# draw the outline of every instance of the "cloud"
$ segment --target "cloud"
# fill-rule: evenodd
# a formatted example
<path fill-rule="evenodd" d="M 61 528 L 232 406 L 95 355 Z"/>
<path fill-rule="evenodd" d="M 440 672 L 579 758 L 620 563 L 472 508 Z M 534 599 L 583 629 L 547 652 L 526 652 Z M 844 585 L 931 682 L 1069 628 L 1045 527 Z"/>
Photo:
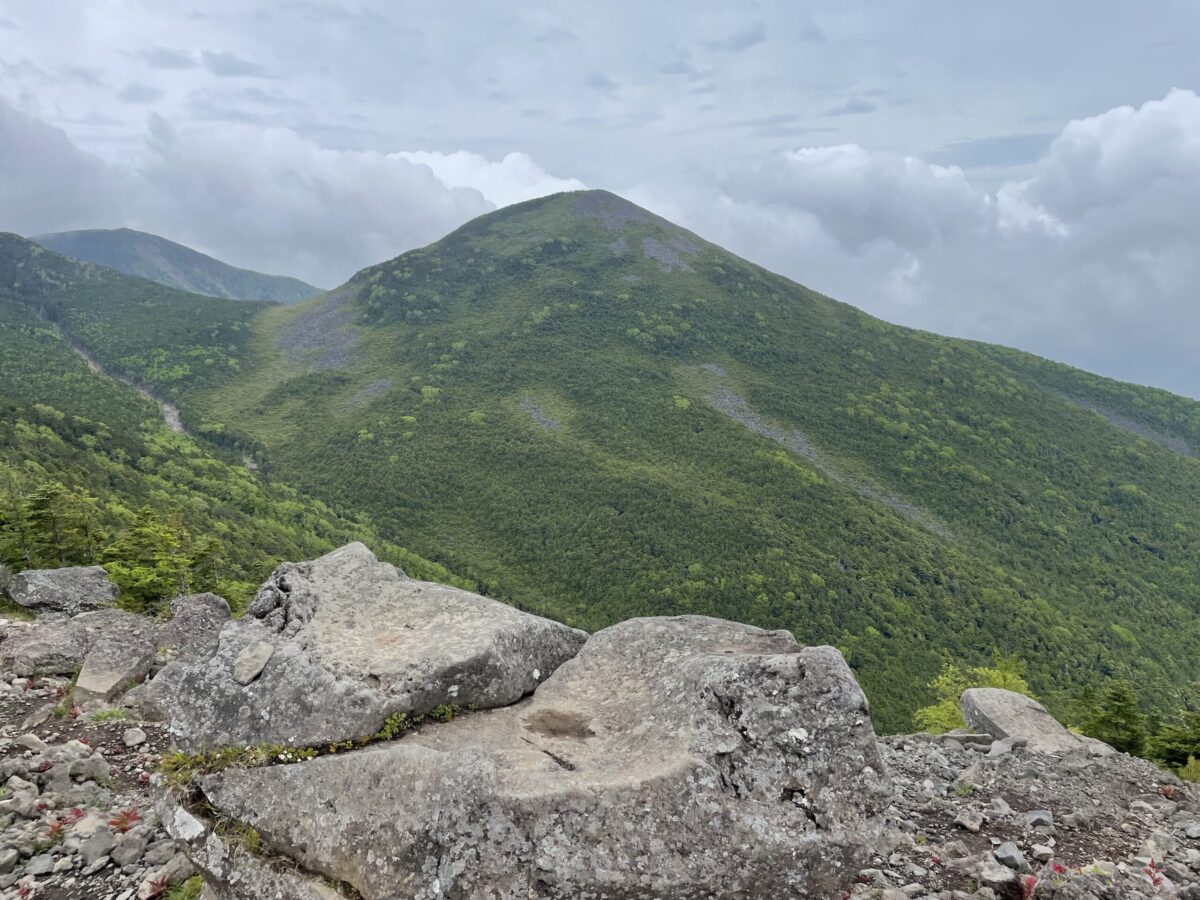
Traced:
<path fill-rule="evenodd" d="M 266 77 L 266 71 L 257 64 L 242 58 L 230 52 L 217 52 L 203 51 L 201 55 L 201 60 L 205 69 L 219 77 Z"/>
<path fill-rule="evenodd" d="M 286 129 L 236 124 L 198 131 L 178 131 L 161 118 L 153 115 L 142 154 L 125 166 L 111 165 L 78 150 L 65 133 L 0 103 L 0 229 L 32 234 L 77 228 L 128 226 L 157 233 L 245 267 L 294 275 L 324 286 L 339 284 L 360 268 L 434 241 L 471 218 L 506 204 L 557 191 L 582 187 L 580 182 L 548 175 L 525 153 L 510 153 L 497 161 L 472 153 L 411 152 L 390 154 L 327 149 Z"/>
<path fill-rule="evenodd" d="M 863 114 L 874 112 L 877 108 L 875 104 L 860 98 L 852 98 L 827 110 L 823 115 L 832 117 Z"/>
<path fill-rule="evenodd" d="M 593 90 L 610 95 L 615 94 L 619 89 L 619 84 L 608 76 L 599 72 L 588 75 L 584 80 L 584 85 Z"/>
<path fill-rule="evenodd" d="M 1027 133 L 990 136 L 969 140 L 953 142 L 922 154 L 922 158 L 930 162 L 945 165 L 956 165 L 968 168 L 999 167 L 1011 167 L 1035 162 L 1045 154 L 1054 138 L 1055 134 L 1039 133 Z"/>
<path fill-rule="evenodd" d="M 740 52 L 751 48 L 766 41 L 767 37 L 766 24 L 760 21 L 743 30 L 735 32 L 723 38 L 705 41 L 704 46 L 711 51 L 724 52 Z"/>
<path fill-rule="evenodd" d="M 146 49 L 135 55 L 151 68 L 167 70 L 183 70 L 196 68 L 198 64 L 190 52 L 158 46 Z"/>
<path fill-rule="evenodd" d="M 1194 299 L 1200 271 L 1200 96 L 1178 89 L 1160 100 L 1073 121 L 1057 135 L 1023 180 L 1007 182 L 990 194 L 971 185 L 962 169 L 849 145 L 804 148 L 777 156 L 761 166 L 736 168 L 715 189 L 667 193 L 647 188 L 639 197 L 664 215 L 675 216 L 704 235 L 790 277 L 891 320 L 943 332 L 1012 345 L 1127 380 L 1157 384 L 1200 398 L 1200 366 L 1196 365 L 1195 335 L 1200 332 L 1200 306 Z"/>
<path fill-rule="evenodd" d="M 117 96 L 123 103 L 141 104 L 155 102 L 163 97 L 163 91 L 155 87 L 132 81 L 117 92 Z"/>
<path fill-rule="evenodd" d="M 119 186 L 104 163 L 78 150 L 63 131 L 20 113 L 0 102 L 0 230 L 32 234 L 83 227 L 102 217 L 119 196 Z"/>
<path fill-rule="evenodd" d="M 409 151 L 392 155 L 428 168 L 442 185 L 448 188 L 470 188 L 476 190 L 491 204 L 500 207 L 556 192 L 584 189 L 585 185 L 580 180 L 558 178 L 545 172 L 525 153 L 510 152 L 497 162 L 479 155 L 462 151 L 448 154 L 435 152 Z"/>

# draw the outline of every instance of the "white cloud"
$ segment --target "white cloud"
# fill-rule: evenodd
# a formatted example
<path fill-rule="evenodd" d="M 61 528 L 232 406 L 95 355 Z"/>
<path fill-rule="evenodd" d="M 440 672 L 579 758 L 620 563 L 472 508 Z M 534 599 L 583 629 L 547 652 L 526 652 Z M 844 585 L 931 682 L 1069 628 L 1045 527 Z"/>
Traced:
<path fill-rule="evenodd" d="M 437 239 L 469 219 L 506 204 L 582 185 L 578 181 L 550 176 L 524 153 L 511 153 L 497 162 L 472 153 L 388 153 L 326 149 L 288 129 L 237 125 L 214 129 L 178 131 L 161 118 L 153 116 L 143 148 L 124 164 L 110 164 L 77 149 L 62 131 L 0 104 L 0 228 L 26 234 L 77 228 L 129 226 L 161 234 L 241 266 L 294 275 L 328 287 L 342 282 L 356 270 Z"/>
<path fill-rule="evenodd" d="M 1200 96 L 1178 89 L 1159 100 L 1068 123 L 1023 181 L 1005 183 L 993 194 L 973 188 L 961 170 L 849 145 L 800 149 L 728 175 L 717 189 L 676 191 L 670 198 L 654 188 L 636 192 L 642 201 L 733 250 L 811 286 L 891 320 L 944 332 L 1013 345 L 1121 378 L 1155 384 L 1200 397 L 1200 370 L 1193 341 L 1200 330 L 1200 305 L 1195 300 L 1200 273 Z"/>
<path fill-rule="evenodd" d="M 579 179 L 554 177 L 545 172 L 526 153 L 510 152 L 497 162 L 478 154 L 462 151 L 447 154 L 427 151 L 403 151 L 391 155 L 429 168 L 440 183 L 449 188 L 468 187 L 476 190 L 497 207 L 504 206 L 557 192 L 583 189 L 585 185 Z"/>

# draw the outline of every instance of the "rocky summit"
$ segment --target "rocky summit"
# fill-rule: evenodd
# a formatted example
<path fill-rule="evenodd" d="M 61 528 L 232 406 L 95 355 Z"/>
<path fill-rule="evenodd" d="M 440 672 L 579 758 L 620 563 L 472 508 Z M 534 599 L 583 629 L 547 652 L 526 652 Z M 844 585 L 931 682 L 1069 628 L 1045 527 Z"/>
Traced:
<path fill-rule="evenodd" d="M 837 649 L 799 646 L 792 635 L 699 615 L 632 619 L 587 635 L 471 593 L 409 578 L 357 543 L 314 560 L 280 565 L 239 620 L 215 594 L 180 597 L 163 621 L 102 607 L 67 617 L 48 586 L 38 619 L 0 626 L 0 777 L 0 888 L 6 897 L 103 898 L 205 897 L 209 899 L 418 900 L 754 900 L 758 898 L 926 898 L 930 900 L 1200 898 L 1200 791 L 1163 769 L 1070 733 L 1034 701 L 1000 689 L 968 690 L 961 699 L 967 730 L 877 737 L 863 692 Z M 74 580 L 50 575 L 41 581 L 72 592 Z"/>

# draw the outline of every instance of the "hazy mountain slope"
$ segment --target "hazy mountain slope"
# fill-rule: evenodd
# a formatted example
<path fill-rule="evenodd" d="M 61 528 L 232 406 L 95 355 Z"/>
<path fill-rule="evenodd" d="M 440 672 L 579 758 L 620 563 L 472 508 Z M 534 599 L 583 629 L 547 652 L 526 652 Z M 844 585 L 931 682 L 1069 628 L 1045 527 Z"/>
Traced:
<path fill-rule="evenodd" d="M 31 239 L 44 247 L 77 259 L 98 264 L 171 287 L 205 295 L 232 299 L 276 301 L 283 303 L 294 303 L 320 293 L 320 289 L 292 277 L 265 274 L 232 266 L 185 246 L 155 235 L 125 228 L 74 231 L 39 235 Z"/>
<path fill-rule="evenodd" d="M 152 324 L 180 318 L 184 306 L 215 306 L 219 315 L 245 310 L 242 304 L 183 294 L 50 253 L 16 236 L 0 235 L 0 562 L 21 567 L 94 562 L 72 542 L 63 541 L 61 557 L 53 540 L 35 539 L 27 508 L 32 498 L 49 486 L 61 485 L 67 493 L 51 510 L 56 514 L 84 513 L 93 531 L 86 542 L 98 553 L 139 521 L 139 509 L 146 505 L 200 538 L 214 538 L 220 555 L 216 587 L 235 601 L 243 601 L 281 559 L 302 559 L 358 538 L 367 541 L 412 573 L 438 580 L 454 580 L 446 570 L 386 541 L 365 521 L 351 519 L 277 481 L 267 482 L 247 469 L 236 456 L 228 456 L 168 430 L 154 404 L 126 384 L 91 369 L 43 313 L 54 313 L 65 328 L 78 323 L 99 346 L 116 333 L 128 333 L 137 339 L 169 341 L 179 330 L 148 330 Z M 146 355 L 163 361 L 156 373 L 177 371 L 186 365 L 167 352 Z M 107 310 L 113 317 L 102 329 L 89 319 L 98 307 Z M 212 335 L 212 319 L 196 330 Z"/>
<path fill-rule="evenodd" d="M 609 194 L 590 192 L 537 200 L 484 216 L 431 246 L 359 273 L 347 286 L 301 307 L 263 312 L 249 365 L 219 387 L 193 393 L 185 405 L 197 421 L 219 423 L 261 446 L 272 467 L 321 497 L 370 511 L 384 531 L 523 605 L 592 628 L 639 613 L 702 612 L 794 630 L 803 641 L 836 643 L 858 670 L 886 728 L 903 725 L 945 652 L 977 660 L 1012 652 L 1029 661 L 1034 687 L 1057 703 L 1111 673 L 1134 674 L 1159 699 L 1197 676 L 1200 461 L 1137 435 L 1083 406 L 1092 377 L 1001 350 L 890 326 L 747 263 Z M 1123 385 L 1129 396 L 1175 409 L 1171 420 L 1142 416 L 1160 430 L 1196 414 L 1196 403 Z"/>

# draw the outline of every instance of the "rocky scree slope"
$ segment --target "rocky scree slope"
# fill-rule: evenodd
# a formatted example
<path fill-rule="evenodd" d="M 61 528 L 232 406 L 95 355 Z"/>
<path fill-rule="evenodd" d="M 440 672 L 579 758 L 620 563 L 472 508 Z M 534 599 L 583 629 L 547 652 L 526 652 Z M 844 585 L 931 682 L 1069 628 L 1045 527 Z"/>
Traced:
<path fill-rule="evenodd" d="M 241 621 L 213 594 L 178 598 L 167 621 L 154 621 L 109 608 L 103 584 L 81 597 L 77 573 L 40 573 L 34 623 L 3 622 L 0 646 L 0 774 L 8 779 L 0 806 L 0 886 L 13 896 L 150 898 L 181 890 L 196 870 L 209 900 L 263 898 L 577 898 L 697 900 L 770 897 L 1107 900 L 1111 898 L 1200 897 L 1200 793 L 1171 774 L 1066 731 L 1036 703 L 1004 691 L 970 691 L 962 700 L 968 731 L 876 738 L 862 691 L 836 649 L 798 646 L 791 635 L 701 616 L 634 619 L 586 636 L 461 590 L 429 591 L 356 544 L 317 560 L 280 566 Z M 324 718 L 311 718 L 304 696 L 341 698 Z M 174 744 L 206 749 L 164 752 L 156 774 L 149 756 Z M 224 732 L 240 736 L 234 745 L 213 746 Z M 51 597 L 56 580 L 72 598 Z M 231 700 L 211 706 L 205 690 Z"/>
<path fill-rule="evenodd" d="M 100 229 L 41 234 L 30 239 L 37 244 L 58 253 L 185 291 L 208 296 L 240 300 L 253 300 L 295 303 L 320 293 L 321 289 L 294 278 L 266 274 L 235 267 L 185 246 L 155 235 L 124 228 L 110 230 Z"/>

